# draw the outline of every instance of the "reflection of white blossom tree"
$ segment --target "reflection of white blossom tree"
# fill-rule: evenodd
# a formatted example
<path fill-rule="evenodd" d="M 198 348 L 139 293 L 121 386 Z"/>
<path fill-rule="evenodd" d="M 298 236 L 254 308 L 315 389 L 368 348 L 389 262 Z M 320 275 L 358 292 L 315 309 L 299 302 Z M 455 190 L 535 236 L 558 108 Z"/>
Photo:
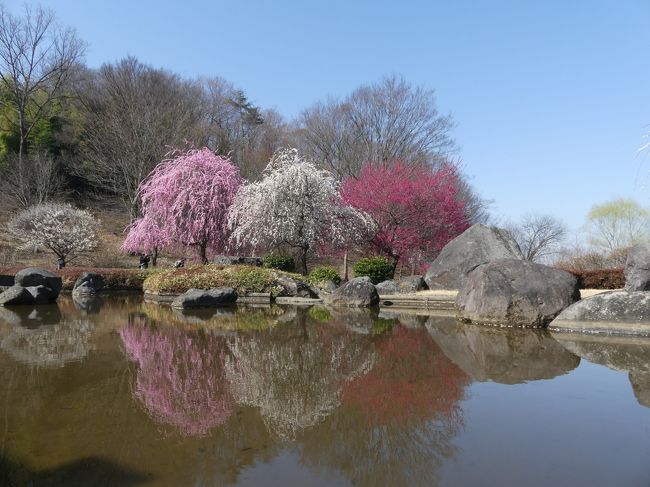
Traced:
<path fill-rule="evenodd" d="M 231 342 L 230 347 L 234 359 L 226 362 L 227 375 L 234 395 L 239 403 L 259 408 L 265 422 L 271 431 L 283 439 L 295 438 L 298 433 L 319 423 L 339 406 L 341 388 L 346 381 L 366 372 L 372 368 L 374 357 L 368 346 L 351 333 L 336 329 L 330 324 L 309 332 L 305 329 L 299 336 L 273 336 L 273 332 L 238 337 Z"/>
<path fill-rule="evenodd" d="M 144 323 L 142 326 L 134 325 L 123 328 L 119 332 L 129 358 L 139 364 L 134 394 L 143 404 L 148 413 L 158 422 L 172 425 L 188 436 L 205 436 L 213 428 L 226 422 L 232 413 L 234 406 L 223 371 L 223 361 L 226 350 L 224 338 L 202 333 L 191 333 L 176 328 L 160 329 Z"/>
<path fill-rule="evenodd" d="M 62 367 L 69 362 L 82 360 L 93 348 L 91 338 L 95 327 L 93 323 L 85 319 L 63 319 L 59 324 L 45 325 L 35 329 L 25 328 L 20 326 L 12 327 L 11 331 L 0 341 L 0 347 L 17 361 L 31 365 L 48 368 Z"/>

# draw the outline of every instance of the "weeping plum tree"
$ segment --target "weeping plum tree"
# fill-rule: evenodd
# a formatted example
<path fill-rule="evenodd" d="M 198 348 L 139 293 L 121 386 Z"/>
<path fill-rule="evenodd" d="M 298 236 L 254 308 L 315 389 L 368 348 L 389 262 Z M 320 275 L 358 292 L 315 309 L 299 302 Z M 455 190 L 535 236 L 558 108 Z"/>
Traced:
<path fill-rule="evenodd" d="M 368 227 L 369 221 L 367 216 L 342 202 L 338 193 L 338 186 L 333 176 L 327 171 L 317 168 L 313 163 L 303 159 L 296 149 L 279 149 L 271 159 L 260 180 L 242 186 L 231 208 L 229 220 L 233 240 L 237 246 L 246 245 L 256 248 L 269 248 L 287 246 L 300 252 L 301 271 L 307 274 L 307 259 L 325 239 L 331 245 L 344 244 Z"/>
<path fill-rule="evenodd" d="M 373 221 L 375 230 L 368 240 L 368 244 L 371 249 L 391 259 L 395 269 L 402 258 L 410 259 L 414 266 L 423 258 L 430 258 L 452 239 L 469 227 L 465 201 L 462 195 L 459 175 L 453 166 L 446 164 L 437 169 L 426 166 L 413 166 L 398 161 L 390 165 L 366 163 L 362 168 L 358 178 L 351 177 L 345 180 L 341 189 L 341 196 L 344 202 L 368 214 Z"/>
<path fill-rule="evenodd" d="M 163 226 L 154 220 L 151 216 L 145 215 L 144 217 L 136 219 L 128 228 L 128 233 L 126 238 L 121 247 L 123 251 L 132 253 L 141 252 L 151 254 L 152 265 L 156 267 L 159 251 L 170 243 L 168 236 L 163 230 Z"/>
<path fill-rule="evenodd" d="M 176 153 L 175 156 L 160 163 L 140 186 L 140 194 L 144 216 L 142 223 L 131 227 L 125 243 L 125 249 L 141 246 L 153 248 L 170 247 L 196 247 L 201 262 L 208 263 L 207 250 L 219 251 L 224 248 L 228 240 L 227 218 L 229 209 L 242 181 L 238 170 L 228 158 L 216 155 L 205 147 L 199 150 L 195 149 Z M 147 234 L 153 221 L 158 224 L 158 231 L 152 236 Z"/>

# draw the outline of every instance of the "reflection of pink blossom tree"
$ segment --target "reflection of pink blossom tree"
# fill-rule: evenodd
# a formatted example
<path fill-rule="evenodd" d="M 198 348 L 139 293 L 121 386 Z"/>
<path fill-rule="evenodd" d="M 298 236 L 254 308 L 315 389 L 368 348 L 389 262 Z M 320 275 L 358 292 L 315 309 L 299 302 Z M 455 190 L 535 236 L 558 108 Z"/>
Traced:
<path fill-rule="evenodd" d="M 190 333 L 174 328 L 162 330 L 145 324 L 125 327 L 119 331 L 128 357 L 139 364 L 134 394 L 143 404 L 146 410 L 156 421 L 174 426 L 187 436 L 206 436 L 210 429 L 225 423 L 233 412 L 233 402 L 223 370 L 223 364 L 226 347 L 222 338 L 198 333 Z"/>

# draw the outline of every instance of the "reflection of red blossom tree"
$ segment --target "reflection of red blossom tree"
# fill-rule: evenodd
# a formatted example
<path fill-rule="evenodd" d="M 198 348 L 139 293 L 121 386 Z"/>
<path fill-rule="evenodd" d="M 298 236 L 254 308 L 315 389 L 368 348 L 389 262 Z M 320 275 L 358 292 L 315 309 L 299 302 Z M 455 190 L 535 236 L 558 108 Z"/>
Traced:
<path fill-rule="evenodd" d="M 192 333 L 174 328 L 163 329 L 143 324 L 125 327 L 119 331 L 128 357 L 139 364 L 134 395 L 141 401 L 148 412 L 156 421 L 174 426 L 187 436 L 206 436 L 210 429 L 225 423 L 233 411 L 233 402 L 223 368 L 226 345 L 222 338 L 200 333 Z"/>
<path fill-rule="evenodd" d="M 469 377 L 444 355 L 428 333 L 423 333 L 419 330 L 399 326 L 393 328 L 377 345 L 377 359 L 373 368 L 369 373 L 355 378 L 344 386 L 342 397 L 343 403 L 349 407 L 358 407 L 370 423 L 378 425 L 396 421 L 401 421 L 433 419 L 437 416 L 460 420 L 459 402 L 463 395 L 464 388 L 469 382 Z"/>

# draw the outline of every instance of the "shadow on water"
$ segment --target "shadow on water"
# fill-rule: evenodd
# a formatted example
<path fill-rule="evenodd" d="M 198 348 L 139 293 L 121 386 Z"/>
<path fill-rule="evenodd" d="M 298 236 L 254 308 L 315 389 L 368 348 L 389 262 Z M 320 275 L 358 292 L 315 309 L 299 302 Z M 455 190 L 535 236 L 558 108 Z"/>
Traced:
<path fill-rule="evenodd" d="M 133 469 L 121 466 L 109 460 L 97 457 L 85 457 L 55 468 L 34 471 L 19 463 L 0 456 L 0 485 L 7 487 L 22 487 L 26 486 L 35 487 L 114 487 L 121 486 L 126 487 L 138 485 L 152 480 L 151 476 Z"/>
<path fill-rule="evenodd" d="M 635 396 L 640 404 L 646 407 L 650 407 L 650 338 L 639 337 L 604 336 L 587 334 L 567 333 L 553 333 L 552 336 L 566 349 L 590 362 L 604 366 L 614 370 L 627 372 Z"/>

